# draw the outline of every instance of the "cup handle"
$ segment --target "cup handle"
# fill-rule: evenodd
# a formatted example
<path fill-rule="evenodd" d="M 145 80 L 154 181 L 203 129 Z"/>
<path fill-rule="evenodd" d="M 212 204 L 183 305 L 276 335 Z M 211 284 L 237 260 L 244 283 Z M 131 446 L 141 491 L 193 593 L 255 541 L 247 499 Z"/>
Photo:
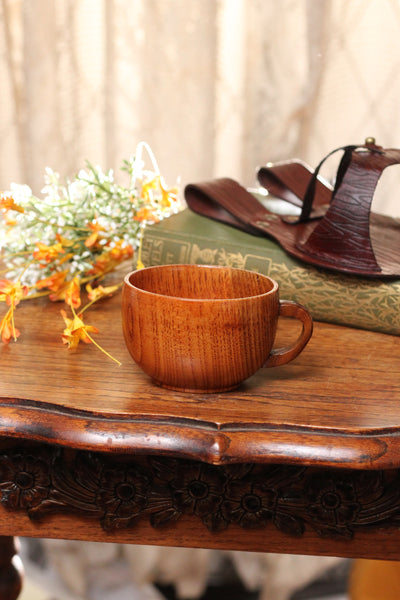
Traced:
<path fill-rule="evenodd" d="M 263 367 L 273 367 L 285 364 L 296 358 L 304 348 L 311 337 L 313 329 L 313 323 L 312 318 L 307 310 L 301 305 L 295 302 L 285 300 L 281 300 L 279 308 L 279 316 L 290 317 L 299 319 L 302 323 L 302 330 L 298 338 L 294 344 L 272 350 Z"/>

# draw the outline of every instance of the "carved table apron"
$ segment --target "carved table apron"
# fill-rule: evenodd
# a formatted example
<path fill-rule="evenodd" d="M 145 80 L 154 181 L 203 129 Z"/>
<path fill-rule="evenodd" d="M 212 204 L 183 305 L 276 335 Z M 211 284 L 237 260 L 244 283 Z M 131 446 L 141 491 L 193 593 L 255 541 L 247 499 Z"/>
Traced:
<path fill-rule="evenodd" d="M 59 306 L 39 301 L 26 303 L 18 309 L 22 335 L 17 343 L 0 348 L 0 532 L 3 551 L 0 555 L 0 600 L 17 598 L 20 581 L 10 562 L 14 552 L 11 536 L 30 536 L 195 547 L 395 559 L 400 559 L 400 380 L 399 375 L 400 337 L 317 323 L 313 338 L 301 356 L 288 366 L 260 371 L 235 391 L 221 394 L 190 394 L 163 390 L 152 383 L 129 358 L 120 332 L 118 296 L 92 311 L 92 324 L 100 328 L 99 342 L 124 363 L 119 368 L 90 345 L 71 352 L 61 345 Z M 280 334 L 281 340 L 295 336 L 295 324 L 287 322 Z M 45 315 L 46 328 L 36 315 Z"/>

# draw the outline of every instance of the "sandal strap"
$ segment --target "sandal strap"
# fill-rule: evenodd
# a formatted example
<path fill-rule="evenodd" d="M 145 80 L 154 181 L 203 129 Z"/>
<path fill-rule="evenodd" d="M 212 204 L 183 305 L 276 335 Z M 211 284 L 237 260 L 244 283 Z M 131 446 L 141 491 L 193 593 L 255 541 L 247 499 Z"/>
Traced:
<path fill-rule="evenodd" d="M 336 148 L 327 154 L 320 162 L 315 169 L 309 181 L 303 198 L 302 209 L 298 219 L 288 219 L 287 222 L 291 224 L 295 224 L 308 221 L 312 218 L 311 214 L 315 198 L 316 186 L 320 170 L 326 160 L 339 151 L 343 151 L 343 155 L 338 168 L 337 172 L 335 185 L 332 194 L 333 199 L 343 179 L 352 159 L 353 152 L 358 149 L 366 149 L 372 152 L 382 153 L 382 150 L 378 147 L 374 147 L 370 144 L 366 144 L 364 145 L 348 145 Z M 320 215 L 316 218 L 320 218 L 324 215 Z"/>
<path fill-rule="evenodd" d="M 381 273 L 381 268 L 377 261 L 371 241 L 370 222 L 372 200 L 376 186 L 383 170 L 390 165 L 400 163 L 400 150 L 384 150 L 373 143 L 367 143 L 363 146 L 345 147 L 330 205 L 324 217 L 315 227 L 307 240 L 298 243 L 298 248 L 307 255 L 314 256 L 349 269 Z M 312 204 L 312 195 L 313 191 L 311 186 L 310 196 L 307 200 L 305 215 Z"/>
<path fill-rule="evenodd" d="M 306 163 L 299 159 L 291 159 L 278 162 L 268 163 L 264 166 L 258 168 L 257 173 L 257 177 L 260 184 L 273 196 L 284 200 L 300 208 L 303 206 L 303 201 L 308 185 L 313 174 L 313 170 Z M 317 218 L 325 213 L 331 199 L 333 188 L 326 180 L 321 177 L 316 175 L 315 188 L 311 218 Z"/>
<path fill-rule="evenodd" d="M 219 178 L 213 180 L 192 184 L 187 184 L 184 191 L 184 195 L 189 208 L 201 215 L 211 218 L 255 235 L 262 235 L 263 231 L 258 224 L 269 217 L 270 213 L 255 197 L 236 181 L 230 178 Z"/>
<path fill-rule="evenodd" d="M 286 162 L 284 171 L 268 164 L 265 168 L 265 181 L 283 189 L 288 180 L 290 193 L 287 197 L 289 202 L 297 203 L 301 189 L 304 195 L 308 184 L 309 199 L 301 221 L 294 227 L 280 215 L 272 213 L 250 193 L 234 180 L 227 178 L 187 185 L 184 190 L 188 207 L 198 213 L 257 235 L 265 234 L 279 243 L 288 254 L 315 266 L 353 275 L 364 275 L 368 277 L 400 277 L 400 253 L 399 246 L 400 224 L 398 220 L 371 212 L 372 198 L 381 173 L 388 165 L 400 164 L 400 149 L 383 149 L 368 140 L 364 146 L 345 146 L 333 191 L 321 182 L 318 173 L 320 165 L 315 169 L 313 184 L 309 181 L 313 174 L 296 160 L 292 166 Z M 325 199 L 331 200 L 326 211 L 321 199 L 321 189 Z M 316 221 L 316 216 L 323 212 L 324 216 Z"/>

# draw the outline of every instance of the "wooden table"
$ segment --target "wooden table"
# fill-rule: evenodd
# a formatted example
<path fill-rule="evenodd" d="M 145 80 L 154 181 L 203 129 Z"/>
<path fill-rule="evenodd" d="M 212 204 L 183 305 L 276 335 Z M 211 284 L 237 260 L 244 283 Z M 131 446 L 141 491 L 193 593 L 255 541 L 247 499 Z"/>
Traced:
<path fill-rule="evenodd" d="M 18 325 L 22 332 L 19 341 L 0 348 L 0 533 L 3 551 L 0 557 L 0 600 L 17 598 L 21 581 L 10 562 L 14 553 L 13 536 L 31 536 L 113 542 L 360 557 L 400 559 L 400 338 L 316 322 L 313 338 L 300 357 L 288 366 L 260 371 L 234 392 L 203 395 L 166 391 L 154 385 L 134 364 L 125 349 L 120 324 L 120 295 L 94 306 L 85 320 L 101 329 L 95 339 L 124 364 L 120 368 L 91 345 L 68 351 L 59 338 L 64 325 L 59 313 L 61 306 L 42 299 L 21 304 L 17 310 Z M 279 337 L 293 337 L 296 323 L 286 322 Z"/>

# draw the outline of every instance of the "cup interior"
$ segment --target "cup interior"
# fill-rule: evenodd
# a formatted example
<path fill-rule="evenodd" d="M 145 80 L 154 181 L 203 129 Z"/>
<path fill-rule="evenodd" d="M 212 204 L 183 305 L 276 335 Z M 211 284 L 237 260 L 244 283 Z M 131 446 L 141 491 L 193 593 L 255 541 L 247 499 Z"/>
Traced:
<path fill-rule="evenodd" d="M 259 273 L 227 267 L 218 267 L 203 265 L 162 265 L 138 270 L 127 276 L 126 283 L 136 288 L 152 294 L 188 299 L 217 300 L 235 299 L 263 295 L 275 291 L 278 283 Z"/>

